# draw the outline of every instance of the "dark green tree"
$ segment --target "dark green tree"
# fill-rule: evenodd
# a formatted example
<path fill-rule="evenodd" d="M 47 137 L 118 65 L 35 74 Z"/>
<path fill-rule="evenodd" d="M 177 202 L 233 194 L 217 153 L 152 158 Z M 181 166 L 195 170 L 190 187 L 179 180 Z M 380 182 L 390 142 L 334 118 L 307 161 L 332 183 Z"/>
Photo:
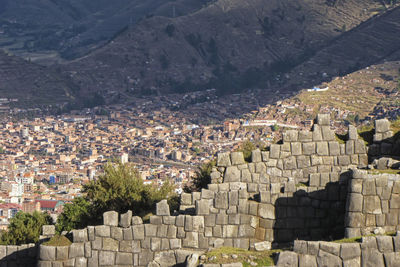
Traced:
<path fill-rule="evenodd" d="M 187 192 L 196 192 L 201 191 L 202 188 L 207 188 L 207 185 L 211 183 L 211 172 L 216 163 L 215 160 L 202 164 L 197 170 L 192 178 L 192 184 L 184 187 L 184 191 Z"/>
<path fill-rule="evenodd" d="M 69 231 L 73 229 L 80 229 L 91 223 L 95 223 L 90 212 L 91 204 L 86 198 L 79 197 L 74 199 L 72 203 L 67 204 L 64 206 L 63 213 L 58 217 L 56 226 L 56 230 L 59 234 L 63 231 Z"/>
<path fill-rule="evenodd" d="M 16 214 L 16 216 L 11 219 L 7 231 L 2 234 L 1 239 L 1 244 L 16 245 L 34 243 L 38 242 L 41 232 L 43 225 L 48 225 L 53 223 L 52 218 L 46 213 L 41 213 L 36 211 L 32 214 L 26 213 L 21 211 Z"/>

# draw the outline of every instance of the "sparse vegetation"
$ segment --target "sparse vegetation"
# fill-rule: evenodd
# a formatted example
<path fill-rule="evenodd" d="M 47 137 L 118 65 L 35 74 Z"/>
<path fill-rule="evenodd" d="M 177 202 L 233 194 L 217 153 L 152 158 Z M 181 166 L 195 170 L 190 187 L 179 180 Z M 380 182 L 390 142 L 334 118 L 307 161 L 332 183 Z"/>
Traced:
<path fill-rule="evenodd" d="M 172 24 L 168 24 L 165 29 L 165 31 L 169 37 L 172 37 L 174 34 L 175 30 L 175 26 Z"/>
<path fill-rule="evenodd" d="M 62 235 L 54 235 L 50 240 L 43 243 L 43 245 L 50 246 L 70 246 L 72 243 L 68 238 Z"/>
<path fill-rule="evenodd" d="M 211 183 L 211 176 L 210 176 L 212 169 L 216 164 L 215 160 L 214 160 L 206 163 L 205 163 L 199 167 L 198 168 L 192 178 L 192 183 L 190 186 L 186 186 L 184 189 L 185 192 L 196 192 L 201 191 L 202 188 L 207 188 L 207 185 Z"/>
<path fill-rule="evenodd" d="M 215 249 L 211 251 L 206 254 L 207 259 L 213 259 L 211 260 L 207 260 L 207 263 L 216 263 L 221 264 L 238 262 L 242 262 L 244 266 L 274 266 L 274 260 L 275 254 L 282 250 L 272 250 L 260 252 L 241 249 L 240 248 L 224 247 L 220 247 L 222 248 Z M 229 256 L 233 255 L 237 255 L 236 260 Z M 250 265 L 250 261 L 255 263 L 258 265 Z M 227 255 L 227 257 L 223 255 Z"/>

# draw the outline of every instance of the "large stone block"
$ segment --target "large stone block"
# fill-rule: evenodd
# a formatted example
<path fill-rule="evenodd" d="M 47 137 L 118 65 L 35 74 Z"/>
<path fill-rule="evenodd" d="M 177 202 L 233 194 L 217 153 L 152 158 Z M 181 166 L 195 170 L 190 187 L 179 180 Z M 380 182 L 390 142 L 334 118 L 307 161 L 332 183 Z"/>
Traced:
<path fill-rule="evenodd" d="M 118 226 L 118 213 L 115 211 L 110 211 L 103 213 L 103 219 L 104 225 L 111 226 Z"/>
<path fill-rule="evenodd" d="M 41 245 L 39 250 L 40 252 L 39 256 L 41 261 L 52 261 L 56 260 L 56 247 L 52 246 L 49 246 Z"/>
<path fill-rule="evenodd" d="M 241 174 L 239 169 L 235 166 L 229 166 L 231 167 L 227 167 L 227 168 L 224 175 L 224 181 L 225 183 L 230 182 L 240 182 L 240 176 Z"/>
<path fill-rule="evenodd" d="M 326 142 L 317 142 L 316 145 L 316 151 L 318 155 L 323 156 L 328 156 L 329 154 L 328 143 Z"/>
<path fill-rule="evenodd" d="M 164 267 L 175 266 L 176 262 L 176 259 L 174 251 L 161 251 L 163 252 L 159 252 L 155 253 L 155 256 L 154 261 L 158 263 L 160 267 Z"/>
<path fill-rule="evenodd" d="M 261 151 L 258 149 L 254 150 L 253 149 L 251 156 L 251 162 L 255 162 L 254 163 L 263 161 Z"/>
<path fill-rule="evenodd" d="M 145 235 L 144 226 L 143 224 L 139 225 L 133 225 L 132 227 L 133 239 L 136 240 L 143 240 Z"/>
<path fill-rule="evenodd" d="M 186 232 L 186 236 L 183 240 L 183 242 L 182 246 L 186 248 L 198 248 L 199 246 L 199 242 L 198 233 L 196 232 Z"/>
<path fill-rule="evenodd" d="M 156 204 L 156 215 L 161 216 L 170 216 L 170 209 L 168 203 L 166 199 L 165 199 L 163 200 L 162 200 Z"/>
<path fill-rule="evenodd" d="M 67 260 L 69 256 L 69 246 L 58 246 L 56 249 L 56 260 Z"/>
<path fill-rule="evenodd" d="M 384 260 L 383 258 L 383 254 L 381 253 L 376 249 L 373 249 L 369 248 L 367 249 L 363 249 L 362 252 L 362 259 L 363 267 L 370 267 L 385 266 Z"/>
<path fill-rule="evenodd" d="M 338 142 L 336 141 L 331 141 L 328 143 L 329 149 L 329 154 L 332 156 L 336 156 L 340 155 L 340 147 Z"/>
<path fill-rule="evenodd" d="M 102 265 L 111 266 L 115 265 L 115 254 L 117 253 L 110 251 L 99 251 L 99 265 Z"/>
<path fill-rule="evenodd" d="M 244 155 L 243 157 L 243 152 L 232 152 L 230 155 L 231 160 L 231 164 L 234 165 L 236 165 L 245 164 Z"/>
<path fill-rule="evenodd" d="M 300 254 L 299 257 L 299 267 L 317 267 L 317 263 L 316 258 L 314 255 L 308 255 Z"/>
<path fill-rule="evenodd" d="M 287 130 L 287 131 L 283 133 L 283 141 L 286 142 L 294 142 L 298 141 L 298 131 L 296 130 Z"/>
<path fill-rule="evenodd" d="M 369 214 L 382 214 L 381 203 L 380 198 L 377 196 L 364 196 L 364 199 L 363 212 Z"/>
<path fill-rule="evenodd" d="M 339 256 L 340 252 L 340 245 L 339 243 L 329 242 L 322 241 L 321 243 L 320 241 L 320 249 L 331 254 L 336 255 L 334 256 Z"/>
<path fill-rule="evenodd" d="M 315 149 L 315 143 L 313 142 L 309 142 L 311 143 L 302 143 L 302 150 L 304 155 L 310 155 L 314 154 L 316 150 Z"/>
<path fill-rule="evenodd" d="M 133 211 L 129 210 L 125 213 L 120 215 L 120 219 L 119 224 L 120 226 L 126 228 L 130 226 L 132 221 L 132 212 Z"/>
<path fill-rule="evenodd" d="M 400 265 L 400 253 L 390 252 L 392 253 L 386 253 L 384 254 L 385 264 L 386 267 L 396 267 Z"/>
<path fill-rule="evenodd" d="M 297 168 L 296 157 L 292 156 L 292 157 L 285 158 L 283 161 L 284 169 L 287 170 L 293 170 Z"/>
<path fill-rule="evenodd" d="M 318 266 L 340 267 L 342 267 L 342 263 L 341 259 L 337 256 L 333 255 L 322 250 L 320 250 L 317 257 L 317 262 Z"/>
<path fill-rule="evenodd" d="M 276 144 L 272 144 L 270 147 L 270 158 L 274 159 L 278 159 L 280 156 L 280 145 Z"/>
<path fill-rule="evenodd" d="M 354 152 L 357 154 L 362 154 L 366 153 L 366 147 L 363 140 L 358 139 L 354 141 Z"/>
<path fill-rule="evenodd" d="M 85 254 L 84 243 L 72 243 L 69 249 L 69 258 L 84 257 Z"/>
<path fill-rule="evenodd" d="M 348 132 L 347 136 L 349 140 L 354 140 L 358 139 L 358 137 L 357 128 L 355 126 L 351 125 L 349 125 L 348 128 Z"/>
<path fill-rule="evenodd" d="M 358 243 L 344 243 L 342 244 L 341 245 L 340 256 L 343 260 L 347 260 L 355 258 L 359 258 L 361 255 L 361 251 L 360 244 Z"/>
<path fill-rule="evenodd" d="M 348 212 L 346 217 L 345 222 L 346 227 L 355 228 L 364 226 L 364 216 L 362 213 L 358 212 Z"/>
<path fill-rule="evenodd" d="M 116 255 L 116 264 L 119 265 L 133 265 L 133 254 L 131 253 L 117 252 Z"/>
<path fill-rule="evenodd" d="M 276 267 L 297 267 L 298 265 L 298 256 L 295 252 L 287 251 L 282 251 L 284 252 L 280 252 L 279 255 Z"/>
<path fill-rule="evenodd" d="M 380 120 L 375 120 L 375 132 L 378 133 L 382 133 L 386 132 L 390 130 L 390 124 L 389 120 L 385 119 L 378 119 Z"/>
<path fill-rule="evenodd" d="M 347 200 L 348 202 L 347 207 L 348 205 L 348 211 L 353 212 L 362 212 L 363 202 L 363 197 L 361 194 L 355 193 L 350 193 Z"/>
<path fill-rule="evenodd" d="M 383 253 L 392 252 L 394 251 L 393 243 L 393 239 L 392 236 L 376 236 L 377 246 L 378 244 L 378 250 Z"/>
<path fill-rule="evenodd" d="M 268 219 L 275 219 L 275 207 L 271 204 L 265 204 L 261 203 L 257 206 L 259 206 L 258 210 L 258 214 L 261 218 Z"/>
<path fill-rule="evenodd" d="M 218 153 L 217 160 L 217 166 L 220 167 L 226 167 L 231 166 L 230 154 L 228 153 Z"/>
<path fill-rule="evenodd" d="M 87 229 L 83 229 L 79 230 L 74 230 L 72 231 L 73 241 L 75 243 L 80 242 L 84 242 L 88 241 L 88 238 Z"/>
<path fill-rule="evenodd" d="M 228 193 L 226 192 L 217 192 L 214 200 L 214 204 L 215 208 L 220 209 L 227 209 L 228 207 Z"/>
<path fill-rule="evenodd" d="M 316 120 L 318 125 L 323 126 L 329 126 L 330 124 L 330 114 L 318 114 Z"/>
<path fill-rule="evenodd" d="M 104 237 L 103 242 L 102 250 L 113 251 L 118 251 L 119 247 L 119 242 L 117 240 L 110 238 L 105 238 Z"/>
<path fill-rule="evenodd" d="M 323 140 L 327 141 L 331 141 L 335 140 L 335 135 L 334 131 L 330 129 L 330 126 L 321 126 L 322 136 L 323 136 Z"/>
<path fill-rule="evenodd" d="M 47 236 L 51 236 L 55 235 L 55 225 L 43 225 L 42 228 L 42 235 Z"/>

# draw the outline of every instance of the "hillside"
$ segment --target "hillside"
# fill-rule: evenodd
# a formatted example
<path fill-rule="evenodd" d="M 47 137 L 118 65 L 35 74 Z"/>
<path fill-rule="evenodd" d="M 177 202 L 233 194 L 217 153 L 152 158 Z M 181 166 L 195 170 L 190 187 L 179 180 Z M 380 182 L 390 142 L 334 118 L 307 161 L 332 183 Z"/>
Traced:
<path fill-rule="evenodd" d="M 14 98 L 18 99 L 17 106 L 22 107 L 35 107 L 46 104 L 47 105 L 53 105 L 72 100 L 71 96 L 74 86 L 58 73 L 48 68 L 36 65 L 14 56 L 10 56 L 0 51 L 0 92 L 1 98 Z"/>
<path fill-rule="evenodd" d="M 34 0 L 0 0 L 0 47 L 25 58 L 30 58 L 35 61 L 47 64 L 84 55 L 91 51 L 104 45 L 112 38 L 117 35 L 129 25 L 133 25 L 147 16 L 157 15 L 162 16 L 179 16 L 193 11 L 200 8 L 207 1 L 187 0 L 149 0 L 144 2 L 139 0 L 117 0 L 113 1 L 103 0 L 63 0 L 59 1 L 51 0 L 38 1 Z"/>
<path fill-rule="evenodd" d="M 293 67 L 307 60 L 334 41 L 338 43 L 341 36 L 352 36 L 352 30 L 376 14 L 378 10 L 382 10 L 382 2 L 373 0 L 361 1 L 350 0 L 341 2 L 320 0 L 305 1 L 275 0 L 266 2 L 261 0 L 244 1 L 238 0 L 219 0 L 196 12 L 176 18 L 154 17 L 144 20 L 119 36 L 106 46 L 85 57 L 65 65 L 64 69 L 82 88 L 82 95 L 98 90 L 115 90 L 143 94 L 187 91 L 213 87 L 219 89 L 220 93 L 231 93 L 239 91 L 243 88 L 257 86 L 260 81 L 264 88 L 270 82 L 279 80 L 278 86 L 284 86 L 277 75 L 288 71 Z M 362 31 L 367 35 L 372 33 L 366 28 Z"/>

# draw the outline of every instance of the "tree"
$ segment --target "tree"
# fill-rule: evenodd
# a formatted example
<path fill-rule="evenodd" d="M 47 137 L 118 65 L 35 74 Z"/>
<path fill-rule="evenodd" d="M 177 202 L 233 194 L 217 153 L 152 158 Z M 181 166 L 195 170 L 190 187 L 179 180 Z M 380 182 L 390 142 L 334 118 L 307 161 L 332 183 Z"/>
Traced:
<path fill-rule="evenodd" d="M 145 185 L 134 165 L 118 163 L 114 165 L 110 163 L 107 163 L 104 168 L 104 175 L 100 176 L 98 180 L 91 182 L 83 187 L 83 192 L 85 192 L 87 200 L 89 200 L 93 206 L 93 210 L 97 212 L 100 217 L 104 211 L 114 210 L 121 213 L 131 210 L 136 214 L 140 214 L 143 212 L 152 210 L 156 202 L 171 197 L 173 194 L 173 187 L 169 182 L 165 182 L 160 188 L 157 188 L 152 185 Z"/>
<path fill-rule="evenodd" d="M 87 225 L 94 221 L 95 218 L 93 218 L 89 211 L 91 206 L 90 202 L 84 198 L 80 197 L 74 199 L 73 202 L 64 206 L 63 213 L 58 217 L 56 226 L 56 230 L 59 234 L 63 231 L 69 231 L 73 229 L 79 229 L 83 228 Z"/>
<path fill-rule="evenodd" d="M 207 185 L 211 183 L 211 172 L 216 163 L 215 160 L 205 163 L 199 167 L 198 168 L 192 178 L 192 184 L 189 186 L 185 186 L 184 191 L 187 192 L 196 192 L 201 191 L 202 188 L 207 188 Z"/>
<path fill-rule="evenodd" d="M 17 245 L 31 243 L 35 243 L 39 241 L 39 239 L 43 225 L 48 225 L 53 223 L 52 218 L 46 213 L 41 213 L 36 211 L 32 214 L 27 213 L 19 211 L 15 217 L 11 219 L 8 227 L 8 231 L 3 233 L 1 237 L 1 243 L 6 244 L 13 245 Z"/>

